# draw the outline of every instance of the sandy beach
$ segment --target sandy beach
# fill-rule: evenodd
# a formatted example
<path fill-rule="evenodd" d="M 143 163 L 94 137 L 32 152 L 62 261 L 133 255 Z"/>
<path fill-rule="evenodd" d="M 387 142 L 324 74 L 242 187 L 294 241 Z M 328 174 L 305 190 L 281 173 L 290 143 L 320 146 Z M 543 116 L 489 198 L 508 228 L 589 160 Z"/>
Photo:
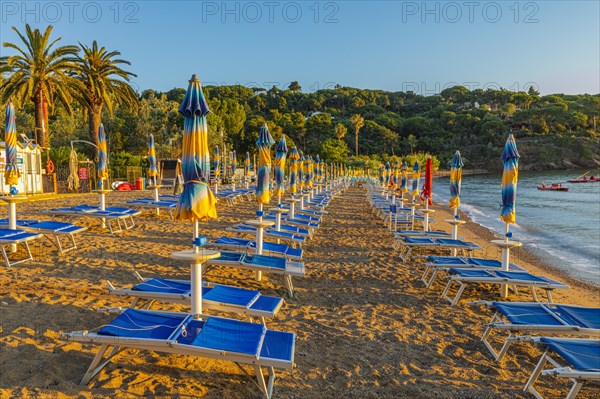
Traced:
<path fill-rule="evenodd" d="M 320 229 L 305 246 L 306 279 L 295 279 L 296 297 L 288 300 L 276 319 L 267 322 L 268 328 L 297 332 L 294 371 L 280 372 L 275 383 L 274 398 L 532 398 L 521 391 L 542 352 L 529 344 L 516 344 L 501 363 L 493 360 L 480 340 L 484 325 L 493 315 L 486 309 L 464 305 L 453 307 L 440 298 L 442 283 L 428 290 L 419 279 L 423 270 L 416 263 L 402 264 L 392 249 L 393 237 L 368 206 L 365 189 L 354 185 L 332 201 Z M 188 277 L 188 266 L 169 258 L 170 253 L 191 246 L 192 224 L 172 222 L 167 215 L 155 216 L 146 209 L 136 220 L 136 227 L 117 236 L 100 229 L 98 221 L 78 220 L 90 229 L 78 237 L 78 249 L 60 256 L 47 240 L 32 244 L 35 260 L 9 268 L 0 265 L 0 398 L 141 398 L 258 398 L 260 392 L 233 363 L 129 350 L 122 352 L 86 387 L 78 385 L 99 346 L 60 341 L 61 332 L 97 328 L 115 317 L 96 310 L 107 306 L 127 306 L 130 301 L 109 295 L 104 285 L 107 279 L 120 288 L 134 283 L 133 271 L 145 276 Z M 541 262 L 526 246 L 513 252 L 513 261 L 537 274 L 542 274 L 569 284 L 572 289 L 555 291 L 553 301 L 597 307 L 600 302 L 600 289 L 575 280 Z M 210 281 L 256 289 L 265 294 L 285 296 L 282 286 L 268 279 L 256 283 L 251 272 L 219 267 L 211 269 L 204 277 Z M 257 205 L 252 201 L 232 206 L 219 205 L 219 220 L 201 224 L 201 234 L 216 238 L 233 223 L 252 218 Z M 96 194 L 18 204 L 19 218 L 41 218 L 39 210 L 99 201 Z M 459 235 L 484 247 L 483 256 L 500 259 L 500 252 L 489 243 L 494 234 L 482 227 L 470 222 L 460 227 Z M 564 397 L 568 390 L 566 382 L 546 377 L 539 381 L 539 388 L 550 397 Z M 149 196 L 149 192 L 111 192 L 107 203 L 115 206 L 136 197 Z M 445 204 L 435 204 L 435 228 L 450 230 L 442 221 L 452 217 Z M 466 290 L 463 299 L 499 299 L 497 290 Z M 585 384 L 578 398 L 597 398 L 599 385 Z M 509 299 L 531 301 L 528 291 L 513 297 Z M 154 308 L 186 310 L 182 305 L 160 305 Z M 6 206 L 1 206 L 0 217 L 6 217 Z"/>

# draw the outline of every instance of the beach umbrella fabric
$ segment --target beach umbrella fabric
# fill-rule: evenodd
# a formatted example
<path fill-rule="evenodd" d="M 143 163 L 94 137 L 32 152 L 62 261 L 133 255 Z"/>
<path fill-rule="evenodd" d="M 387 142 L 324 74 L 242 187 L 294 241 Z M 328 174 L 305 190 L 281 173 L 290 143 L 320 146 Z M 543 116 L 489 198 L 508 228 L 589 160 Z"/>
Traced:
<path fill-rule="evenodd" d="M 271 160 L 270 147 L 275 143 L 270 133 L 266 124 L 263 124 L 260 130 L 258 138 L 256 142 L 258 149 L 259 158 L 258 163 L 258 172 L 256 190 L 256 200 L 259 204 L 263 204 L 265 205 L 270 203 L 271 195 L 269 187 L 271 170 Z"/>
<path fill-rule="evenodd" d="M 69 175 L 67 181 L 68 185 L 68 189 L 72 191 L 77 191 L 80 186 L 80 181 L 78 173 L 78 159 L 76 151 L 72 148 L 69 157 Z"/>
<path fill-rule="evenodd" d="M 290 193 L 295 194 L 298 190 L 298 161 L 300 157 L 296 147 L 294 146 L 290 152 L 289 158 L 290 162 L 289 171 L 289 177 Z"/>
<path fill-rule="evenodd" d="M 153 134 L 150 134 L 148 141 L 148 154 L 149 164 L 148 177 L 152 178 L 156 178 L 158 174 L 158 171 L 156 154 L 154 138 Z"/>
<path fill-rule="evenodd" d="M 426 162 L 425 173 L 425 182 L 422 189 L 420 196 L 423 201 L 427 200 L 427 204 L 432 205 L 432 200 L 431 202 L 432 194 L 432 164 L 431 157 L 428 157 Z"/>
<path fill-rule="evenodd" d="M 104 124 L 100 124 L 97 137 L 98 141 L 98 159 L 97 176 L 100 181 L 108 178 L 107 152 L 107 145 L 105 131 L 103 125 Z"/>
<path fill-rule="evenodd" d="M 216 199 L 208 185 L 210 174 L 210 158 L 208 146 L 208 138 L 206 117 L 210 111 L 202 90 L 200 82 L 197 76 L 193 75 L 189 83 L 187 91 L 178 111 L 184 118 L 184 125 L 182 159 L 182 170 L 184 181 L 184 187 L 176 208 L 174 216 L 176 220 L 183 221 L 189 220 L 191 221 L 206 220 L 217 217 L 216 206 Z"/>
<path fill-rule="evenodd" d="M 462 170 L 463 164 L 461 156 L 459 151 L 456 151 L 451 164 L 450 181 L 450 195 L 451 195 L 449 203 L 450 208 L 457 209 L 460 205 L 460 195 L 462 176 Z"/>
<path fill-rule="evenodd" d="M 13 103 L 9 102 L 6 109 L 5 130 L 5 140 L 6 162 L 4 177 L 5 184 L 12 186 L 17 185 L 20 174 L 16 163 L 17 161 L 17 140 L 16 117 L 15 109 Z"/>
<path fill-rule="evenodd" d="M 218 179 L 220 176 L 220 158 L 219 147 L 217 146 L 215 146 L 214 157 L 213 166 L 214 164 L 214 173 L 215 179 L 219 180 Z"/>
<path fill-rule="evenodd" d="M 237 156 L 236 151 L 233 151 L 232 154 L 231 165 L 231 169 L 232 177 L 235 178 L 235 175 L 237 167 Z"/>
<path fill-rule="evenodd" d="M 312 188 L 313 184 L 312 181 L 311 158 L 308 154 L 305 158 L 304 164 L 305 182 L 305 187 L 310 188 Z"/>
<path fill-rule="evenodd" d="M 244 163 L 244 175 L 245 177 L 249 177 L 250 175 L 250 155 L 248 151 L 246 154 L 246 157 Z"/>
<path fill-rule="evenodd" d="M 383 165 L 381 165 L 379 169 L 379 178 L 380 184 L 383 184 L 384 182 L 384 171 L 385 169 Z"/>
<path fill-rule="evenodd" d="M 402 194 L 403 198 L 408 191 L 408 167 L 406 162 L 404 161 L 402 165 L 400 170 L 401 176 L 400 190 Z"/>
<path fill-rule="evenodd" d="M 412 184 L 412 190 L 411 194 L 415 197 L 419 195 L 419 189 L 421 170 L 418 161 L 415 161 L 415 163 L 413 167 Z"/>
<path fill-rule="evenodd" d="M 385 166 L 385 182 L 386 186 L 389 186 L 391 175 L 391 166 L 389 162 L 387 162 Z"/>
<path fill-rule="evenodd" d="M 300 157 L 298 163 L 297 163 L 298 183 L 298 189 L 300 193 L 303 190 L 304 184 L 304 165 L 305 159 L 304 155 L 300 152 Z"/>
<path fill-rule="evenodd" d="M 285 189 L 285 165 L 288 149 L 284 135 L 282 135 L 280 139 L 276 148 L 276 156 L 274 164 L 274 176 L 275 180 L 274 195 L 277 196 L 283 196 Z"/>
<path fill-rule="evenodd" d="M 501 218 L 507 225 L 516 222 L 516 194 L 518 178 L 518 166 L 519 154 L 517 150 L 516 143 L 513 135 L 511 134 L 508 138 L 503 152 L 501 158 L 503 163 L 502 188 L 502 201 Z"/>

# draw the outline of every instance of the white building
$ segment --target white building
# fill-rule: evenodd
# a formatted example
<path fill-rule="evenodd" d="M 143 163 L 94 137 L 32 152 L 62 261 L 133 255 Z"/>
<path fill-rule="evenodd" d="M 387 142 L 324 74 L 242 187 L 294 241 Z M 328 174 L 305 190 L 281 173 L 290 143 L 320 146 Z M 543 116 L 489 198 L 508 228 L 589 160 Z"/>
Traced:
<path fill-rule="evenodd" d="M 17 166 L 20 173 L 19 183 L 16 187 L 20 194 L 38 194 L 43 193 L 41 149 L 37 144 L 30 144 L 17 143 Z M 0 195 L 9 195 L 10 191 L 10 187 L 5 184 L 4 177 L 6 162 L 5 143 L 0 141 Z"/>

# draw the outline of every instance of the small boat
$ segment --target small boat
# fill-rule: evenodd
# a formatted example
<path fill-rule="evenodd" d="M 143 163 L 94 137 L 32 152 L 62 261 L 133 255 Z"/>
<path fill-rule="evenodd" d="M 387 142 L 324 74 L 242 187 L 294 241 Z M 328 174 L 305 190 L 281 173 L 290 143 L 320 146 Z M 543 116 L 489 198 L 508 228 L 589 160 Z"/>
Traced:
<path fill-rule="evenodd" d="M 568 187 L 564 187 L 563 188 L 562 183 L 553 183 L 549 185 L 546 184 L 542 182 L 541 186 L 537 186 L 538 191 L 539 190 L 548 191 L 568 191 L 569 189 Z"/>
<path fill-rule="evenodd" d="M 593 175 L 588 178 L 587 176 L 590 172 L 587 172 L 582 175 L 579 176 L 575 179 L 567 180 L 568 183 L 589 183 L 600 182 L 600 177 L 598 177 Z"/>

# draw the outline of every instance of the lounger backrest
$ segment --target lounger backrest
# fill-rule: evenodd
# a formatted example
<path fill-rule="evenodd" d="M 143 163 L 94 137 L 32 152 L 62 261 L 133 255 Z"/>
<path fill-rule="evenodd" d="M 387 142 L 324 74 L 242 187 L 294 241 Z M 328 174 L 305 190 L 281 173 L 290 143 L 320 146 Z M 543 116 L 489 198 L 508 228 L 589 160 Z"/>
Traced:
<path fill-rule="evenodd" d="M 557 353 L 579 371 L 600 372 L 600 340 L 578 339 L 542 338 L 541 338 L 541 342 Z"/>
<path fill-rule="evenodd" d="M 567 317 L 573 321 L 573 324 L 578 325 L 585 328 L 600 329 L 600 308 L 587 308 L 575 306 L 561 305 L 556 305 L 557 310 L 561 317 Z"/>

